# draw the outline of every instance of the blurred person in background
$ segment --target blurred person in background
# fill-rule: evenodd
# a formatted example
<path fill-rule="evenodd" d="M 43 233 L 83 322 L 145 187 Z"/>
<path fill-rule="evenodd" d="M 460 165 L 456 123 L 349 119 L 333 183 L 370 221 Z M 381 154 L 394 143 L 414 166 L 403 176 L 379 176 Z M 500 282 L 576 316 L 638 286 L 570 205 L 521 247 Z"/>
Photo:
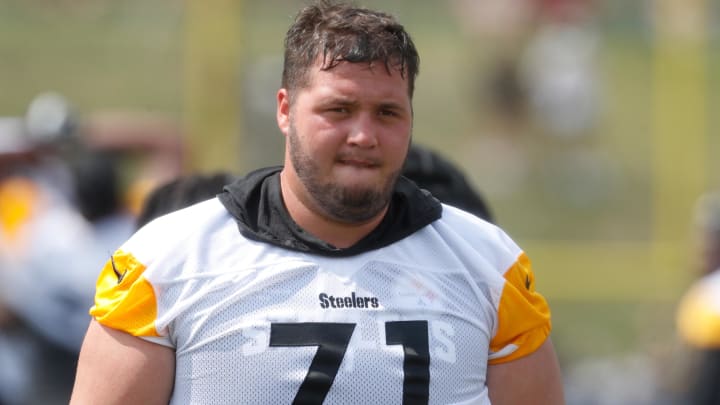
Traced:
<path fill-rule="evenodd" d="M 120 161 L 129 154 L 150 156 L 161 155 L 147 146 L 156 141 L 130 142 L 134 139 L 128 131 L 117 130 L 109 135 L 123 139 L 113 141 L 98 123 L 108 121 L 81 117 L 64 97 L 55 93 L 44 93 L 33 98 L 24 117 L 5 117 L 0 120 L 0 315 L 0 403 L 7 405 L 68 403 L 80 346 L 90 318 L 86 309 L 92 305 L 98 270 L 111 254 L 134 230 L 135 217 L 128 208 Z M 142 135 L 150 138 L 163 136 L 152 127 Z M 181 159 L 176 148 L 166 148 L 163 156 L 176 153 L 175 161 Z M 166 170 L 165 177 L 176 175 L 178 170 Z M 128 126 L 133 120 L 125 120 L 123 125 Z"/>
<path fill-rule="evenodd" d="M 601 102 L 601 78 L 597 71 L 598 57 L 601 43 L 596 21 L 598 4 L 593 0 L 535 0 L 537 4 L 537 26 L 528 41 L 519 61 L 519 71 L 527 90 L 527 96 L 534 120 L 546 135 L 570 138 L 592 134 L 598 124 Z"/>
<path fill-rule="evenodd" d="M 122 186 L 123 190 L 122 201 L 125 207 L 132 215 L 137 216 L 145 198 L 152 189 L 181 175 L 185 158 L 182 128 L 171 118 L 156 114 L 128 111 L 103 111 L 85 115 L 79 126 L 79 132 L 85 145 L 90 149 L 124 160 L 126 171 Z"/>
<path fill-rule="evenodd" d="M 107 262 L 98 281 L 92 321 L 81 350 L 72 403 L 291 403 L 385 403 L 563 404 L 560 371 L 550 337 L 550 312 L 546 301 L 536 290 L 530 263 L 522 250 L 499 228 L 469 213 L 442 203 L 400 175 L 411 142 L 412 98 L 419 60 L 410 36 L 394 18 L 381 12 L 321 1 L 302 9 L 287 33 L 282 87 L 277 93 L 277 123 L 286 140 L 284 166 L 259 169 L 226 187 L 221 196 L 156 219 L 135 233 Z"/>
<path fill-rule="evenodd" d="M 596 128 L 601 105 L 600 80 L 596 67 L 601 43 L 595 20 L 598 14 L 598 2 L 591 0 L 454 0 L 450 3 L 461 27 L 476 43 L 484 65 L 490 63 L 488 71 L 483 66 L 479 69 L 478 102 L 487 105 L 492 115 L 484 119 L 493 123 L 488 130 L 506 135 L 522 135 L 530 130 L 526 124 L 531 123 L 549 136 L 569 137 L 587 135 Z"/>
<path fill-rule="evenodd" d="M 700 275 L 685 294 L 679 305 L 677 315 L 677 327 L 681 338 L 691 351 L 690 370 L 688 377 L 688 403 L 696 405 L 720 404 L 720 192 L 716 191 L 702 195 L 697 204 L 695 223 L 698 231 Z"/>
<path fill-rule="evenodd" d="M 94 252 L 95 244 L 91 225 L 76 208 L 74 173 L 62 155 L 73 147 L 76 119 L 67 101 L 57 94 L 47 93 L 34 99 L 24 117 L 7 117 L 2 128 L 0 152 L 0 307 L 6 316 L 0 325 L 0 356 L 3 364 L 0 381 L 0 397 L 5 404 L 51 403 L 66 401 L 72 379 L 67 377 L 75 364 L 83 330 L 89 321 L 82 308 L 92 301 L 92 269 L 101 258 L 90 259 L 87 252 Z"/>
<path fill-rule="evenodd" d="M 215 197 L 222 193 L 224 186 L 232 183 L 236 178 L 229 173 L 217 172 L 210 174 L 195 174 L 183 175 L 157 187 L 149 192 L 144 200 L 143 204 L 136 221 L 136 228 L 139 229 L 146 225 L 154 219 L 189 206 Z"/>
<path fill-rule="evenodd" d="M 471 213 L 489 222 L 494 222 L 494 218 L 484 197 L 469 182 L 464 172 L 454 163 L 431 148 L 414 143 L 410 147 L 402 172 L 403 176 L 415 182 L 419 187 L 428 191 L 436 198 L 442 202 L 456 207 Z"/>

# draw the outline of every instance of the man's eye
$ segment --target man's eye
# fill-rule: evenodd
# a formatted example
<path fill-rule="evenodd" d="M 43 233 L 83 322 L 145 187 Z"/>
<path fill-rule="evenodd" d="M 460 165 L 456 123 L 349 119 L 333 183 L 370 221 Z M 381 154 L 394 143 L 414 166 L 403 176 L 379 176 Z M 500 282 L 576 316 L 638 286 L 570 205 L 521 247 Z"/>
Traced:
<path fill-rule="evenodd" d="M 393 117 L 399 115 L 393 110 L 380 110 L 380 113 L 378 113 L 382 116 L 386 116 Z"/>
<path fill-rule="evenodd" d="M 343 107 L 332 107 L 334 108 L 330 108 L 326 111 L 330 112 L 335 113 L 347 113 L 349 110 L 347 108 Z"/>

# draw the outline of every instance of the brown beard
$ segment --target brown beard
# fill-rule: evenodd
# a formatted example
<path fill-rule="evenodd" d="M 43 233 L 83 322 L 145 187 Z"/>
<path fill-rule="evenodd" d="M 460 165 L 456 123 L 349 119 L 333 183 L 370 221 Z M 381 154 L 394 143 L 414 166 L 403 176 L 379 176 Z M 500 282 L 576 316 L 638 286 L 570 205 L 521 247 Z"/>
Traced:
<path fill-rule="evenodd" d="M 381 213 L 389 203 L 396 182 L 400 174 L 399 170 L 387 178 L 384 184 L 380 187 L 359 189 L 347 187 L 342 184 L 328 182 L 324 183 L 319 180 L 320 176 L 319 169 L 312 158 L 303 148 L 295 128 L 291 122 L 288 133 L 290 161 L 295 171 L 316 205 L 323 213 L 334 220 L 346 223 L 361 223 L 366 222 Z"/>

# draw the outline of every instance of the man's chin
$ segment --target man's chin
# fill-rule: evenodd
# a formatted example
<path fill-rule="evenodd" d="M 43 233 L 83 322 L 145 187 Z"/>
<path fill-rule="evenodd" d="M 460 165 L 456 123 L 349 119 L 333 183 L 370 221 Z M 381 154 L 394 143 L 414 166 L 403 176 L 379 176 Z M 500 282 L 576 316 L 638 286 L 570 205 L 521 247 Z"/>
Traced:
<path fill-rule="evenodd" d="M 357 184 L 352 187 L 346 184 L 341 187 L 337 185 L 331 188 L 327 188 L 322 194 L 317 196 L 318 200 L 330 216 L 342 222 L 349 223 L 362 223 L 372 219 L 380 213 L 385 207 L 389 201 L 389 197 L 376 183 L 370 186 Z"/>
<path fill-rule="evenodd" d="M 354 207 L 361 207 L 379 198 L 382 198 L 382 193 L 380 189 L 377 185 L 377 183 L 369 184 L 362 183 L 362 184 L 345 185 L 342 189 L 342 194 L 343 202 L 348 205 Z"/>

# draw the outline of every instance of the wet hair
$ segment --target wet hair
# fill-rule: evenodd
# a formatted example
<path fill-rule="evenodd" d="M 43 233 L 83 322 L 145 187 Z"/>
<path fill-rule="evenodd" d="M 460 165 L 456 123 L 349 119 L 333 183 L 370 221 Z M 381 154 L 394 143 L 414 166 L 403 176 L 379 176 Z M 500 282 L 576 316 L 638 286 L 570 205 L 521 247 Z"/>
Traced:
<path fill-rule="evenodd" d="M 380 62 L 389 73 L 393 68 L 408 79 L 408 93 L 412 99 L 414 91 L 414 82 L 419 70 L 419 56 L 410 36 L 394 17 L 382 12 L 354 6 L 349 4 L 321 0 L 300 10 L 286 35 L 282 84 L 290 94 L 294 90 L 306 87 L 310 77 L 309 72 L 321 57 L 321 70 L 330 70 L 342 62 L 375 64 Z"/>
<path fill-rule="evenodd" d="M 224 186 L 233 182 L 234 178 L 229 173 L 220 172 L 211 174 L 194 174 L 176 178 L 152 190 L 146 198 L 136 221 L 136 228 L 140 228 L 154 219 L 161 216 L 191 205 L 214 197 L 221 193 Z"/>
<path fill-rule="evenodd" d="M 428 191 L 436 198 L 442 202 L 467 211 L 489 222 L 493 222 L 494 218 L 481 194 L 472 187 L 461 170 L 449 160 L 443 157 L 438 153 L 428 148 L 413 144 L 410 149 L 402 172 L 403 176 L 415 182 L 419 187 Z"/>

